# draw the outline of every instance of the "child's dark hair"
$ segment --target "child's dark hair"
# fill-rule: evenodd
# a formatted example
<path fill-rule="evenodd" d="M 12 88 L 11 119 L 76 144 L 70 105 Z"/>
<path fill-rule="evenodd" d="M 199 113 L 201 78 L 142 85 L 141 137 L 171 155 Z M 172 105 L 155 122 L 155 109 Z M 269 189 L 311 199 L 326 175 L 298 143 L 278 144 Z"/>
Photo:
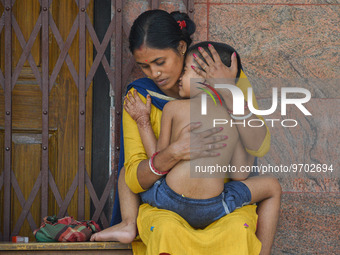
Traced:
<path fill-rule="evenodd" d="M 174 49 L 177 53 L 177 48 L 181 40 L 185 41 L 188 48 L 192 41 L 191 36 L 195 31 L 196 27 L 194 22 L 189 17 L 186 13 L 181 13 L 177 11 L 169 14 L 168 12 L 161 10 L 150 10 L 140 14 L 131 27 L 129 38 L 129 48 L 132 53 L 144 44 L 148 47 L 158 49 Z"/>
<path fill-rule="evenodd" d="M 234 48 L 226 44 L 208 41 L 204 41 L 196 44 L 192 46 L 188 49 L 187 54 L 191 54 L 195 53 L 198 56 L 207 64 L 207 63 L 199 52 L 197 48 L 201 47 L 208 53 L 210 57 L 212 57 L 211 53 L 208 47 L 209 44 L 212 44 L 215 49 L 219 55 L 223 64 L 229 67 L 231 66 L 231 57 L 234 52 L 236 52 L 237 59 L 238 65 L 238 70 L 236 78 L 237 79 L 239 78 L 241 70 L 242 70 L 241 60 L 239 56 L 239 55 Z M 204 71 L 201 67 L 200 69 Z"/>

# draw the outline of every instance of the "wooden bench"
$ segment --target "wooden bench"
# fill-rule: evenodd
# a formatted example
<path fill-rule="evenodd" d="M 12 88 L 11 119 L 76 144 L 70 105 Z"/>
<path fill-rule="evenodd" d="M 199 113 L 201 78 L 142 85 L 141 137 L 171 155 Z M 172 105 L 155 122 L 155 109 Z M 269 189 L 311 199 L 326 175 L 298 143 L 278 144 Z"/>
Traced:
<path fill-rule="evenodd" d="M 41 243 L 33 242 L 31 243 L 0 243 L 0 254 L 11 254 L 22 255 L 37 254 L 52 255 L 69 254 L 76 255 L 80 254 L 85 255 L 101 254 L 120 255 L 132 255 L 131 244 L 124 244 L 117 242 L 89 242 L 51 243 Z"/>

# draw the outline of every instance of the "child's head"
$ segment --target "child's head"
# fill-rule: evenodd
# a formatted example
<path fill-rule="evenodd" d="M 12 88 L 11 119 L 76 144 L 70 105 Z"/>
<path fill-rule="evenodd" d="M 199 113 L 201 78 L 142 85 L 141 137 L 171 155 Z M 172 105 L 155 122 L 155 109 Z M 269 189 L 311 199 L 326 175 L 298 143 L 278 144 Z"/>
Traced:
<path fill-rule="evenodd" d="M 239 78 L 242 67 L 240 58 L 237 52 L 230 46 L 226 44 L 208 41 L 204 41 L 196 44 L 192 46 L 188 49 L 184 65 L 183 75 L 182 76 L 179 85 L 180 90 L 179 91 L 180 96 L 186 98 L 190 97 L 190 78 L 201 78 L 202 80 L 197 79 L 196 81 L 205 82 L 190 66 L 193 65 L 203 71 L 204 71 L 198 64 L 195 60 L 193 56 L 194 53 L 207 64 L 207 63 L 199 52 L 197 48 L 201 47 L 207 52 L 210 57 L 213 57 L 208 47 L 209 44 L 212 44 L 219 55 L 223 64 L 229 67 L 231 66 L 231 57 L 234 52 L 236 52 L 237 59 L 238 65 L 238 70 L 236 80 Z M 191 96 L 198 94 L 193 92 L 193 90 L 191 90 Z M 197 92 L 201 92 L 198 89 Z"/>

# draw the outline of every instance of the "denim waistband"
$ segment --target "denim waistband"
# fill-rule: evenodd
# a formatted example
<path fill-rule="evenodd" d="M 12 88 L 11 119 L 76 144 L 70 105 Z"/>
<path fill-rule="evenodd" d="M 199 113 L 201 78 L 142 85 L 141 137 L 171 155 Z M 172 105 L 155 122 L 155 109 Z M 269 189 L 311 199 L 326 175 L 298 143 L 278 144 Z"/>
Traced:
<path fill-rule="evenodd" d="M 177 201 L 183 203 L 194 205 L 200 205 L 198 206 L 207 205 L 211 205 L 219 203 L 223 200 L 223 195 L 222 193 L 219 195 L 218 196 L 207 199 L 197 199 L 185 197 L 177 193 L 170 188 L 167 184 L 165 178 L 162 180 L 157 180 L 161 183 L 159 183 L 159 188 L 164 190 L 165 194 L 166 192 L 168 196 Z"/>

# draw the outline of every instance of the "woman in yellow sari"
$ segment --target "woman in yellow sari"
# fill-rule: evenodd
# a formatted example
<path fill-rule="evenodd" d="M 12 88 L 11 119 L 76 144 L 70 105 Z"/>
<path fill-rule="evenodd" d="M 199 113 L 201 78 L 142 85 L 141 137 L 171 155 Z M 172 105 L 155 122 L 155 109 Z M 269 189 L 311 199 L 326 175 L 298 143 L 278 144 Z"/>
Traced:
<path fill-rule="evenodd" d="M 261 243 L 256 236 L 257 221 L 256 206 L 251 205 L 241 208 L 213 223 L 202 230 L 194 229 L 178 215 L 170 211 L 158 209 L 146 204 L 139 205 L 139 198 L 133 193 L 140 193 L 151 187 L 160 177 L 151 172 L 149 166 L 149 161 L 139 134 L 138 128 L 142 125 L 151 125 L 157 139 L 159 134 L 162 110 L 166 102 L 179 98 L 177 83 L 182 71 L 186 51 L 191 42 L 190 36 L 195 32 L 195 25 L 186 14 L 175 12 L 170 14 L 160 10 L 153 10 L 142 13 L 135 21 L 130 32 L 130 49 L 134 56 L 137 63 L 149 78 L 140 79 L 130 84 L 127 91 L 132 93 L 135 89 L 144 103 L 152 103 L 151 108 L 150 118 L 134 121 L 129 114 L 123 111 L 120 165 L 124 163 L 119 180 L 118 188 L 119 192 L 122 223 L 116 213 L 111 222 L 113 226 L 93 236 L 91 241 L 119 241 L 128 243 L 135 239 L 132 243 L 134 254 L 148 254 L 152 255 L 164 253 L 177 255 L 186 254 L 259 254 L 261 249 Z M 218 133 L 218 128 L 201 132 L 194 132 L 200 124 L 194 123 L 183 129 L 179 139 L 157 155 L 154 159 L 155 168 L 164 172 L 170 170 L 179 160 L 188 160 L 192 157 L 200 157 L 217 156 L 217 149 L 224 145 L 220 142 L 225 138 L 213 135 Z M 253 165 L 255 156 L 260 157 L 266 154 L 270 146 L 270 134 L 267 127 L 257 128 L 252 128 L 248 126 L 236 125 L 245 150 L 248 152 L 246 157 L 239 158 L 239 165 Z M 236 78 L 235 68 L 217 64 L 208 69 L 215 70 L 208 76 L 218 78 Z M 247 89 L 251 85 L 242 71 L 237 85 L 247 98 Z M 265 221 L 259 221 L 261 231 L 271 231 L 271 227 L 266 225 Z M 261 118 L 255 115 L 250 116 L 246 111 L 247 120 Z M 136 222 L 139 235 L 136 240 Z M 257 107 L 256 99 L 253 95 L 254 106 Z M 136 221 L 138 206 L 139 208 L 137 222 Z"/>

